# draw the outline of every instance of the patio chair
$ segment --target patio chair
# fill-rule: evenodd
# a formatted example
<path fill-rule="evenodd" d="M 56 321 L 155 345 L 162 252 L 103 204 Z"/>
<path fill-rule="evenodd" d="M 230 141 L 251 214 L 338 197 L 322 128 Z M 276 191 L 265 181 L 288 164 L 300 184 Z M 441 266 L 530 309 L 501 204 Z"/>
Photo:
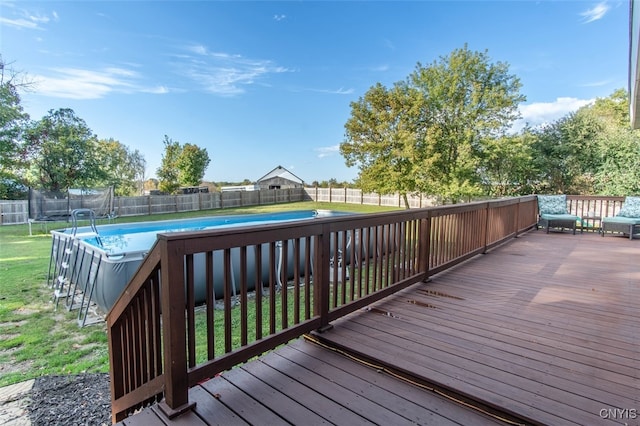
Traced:
<path fill-rule="evenodd" d="M 536 230 L 540 227 L 546 228 L 546 232 L 549 233 L 549 229 L 552 228 L 571 229 L 575 236 L 576 230 L 576 224 L 581 221 L 578 216 L 570 214 L 567 208 L 566 199 L 566 195 L 538 195 L 539 220 L 536 226 Z"/>
<path fill-rule="evenodd" d="M 617 215 L 610 217 L 604 217 L 602 220 L 602 235 L 604 238 L 605 232 L 616 232 L 630 235 L 628 239 L 633 239 L 634 233 L 640 233 L 640 196 L 627 196 L 620 210 Z"/>

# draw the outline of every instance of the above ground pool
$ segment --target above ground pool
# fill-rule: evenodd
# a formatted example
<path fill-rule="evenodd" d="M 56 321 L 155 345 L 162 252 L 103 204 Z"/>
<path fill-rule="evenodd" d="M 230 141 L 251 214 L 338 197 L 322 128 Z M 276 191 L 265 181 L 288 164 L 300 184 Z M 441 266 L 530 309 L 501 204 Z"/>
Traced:
<path fill-rule="evenodd" d="M 105 313 L 111 308 L 155 242 L 159 233 L 192 231 L 295 221 L 312 220 L 317 217 L 342 216 L 350 213 L 321 210 L 306 210 L 275 213 L 203 217 L 199 218 L 118 224 L 95 225 L 51 231 L 53 239 L 50 265 L 53 269 L 56 291 L 60 294 L 60 287 L 70 295 L 79 291 L 87 294 L 88 301 L 95 302 Z M 205 254 L 194 254 L 196 297 L 196 301 L 203 302 L 205 298 Z M 262 271 L 256 271 L 254 265 L 249 265 L 252 274 L 261 274 L 263 283 L 268 280 L 268 263 L 265 258 Z M 214 271 L 220 271 L 223 260 L 221 252 L 214 252 Z M 222 277 L 214 277 L 214 287 L 217 298 L 222 296 Z M 239 249 L 231 249 L 232 264 L 238 264 Z M 268 244 L 262 250 L 263 256 L 268 256 Z M 255 258 L 249 246 L 248 259 Z"/>

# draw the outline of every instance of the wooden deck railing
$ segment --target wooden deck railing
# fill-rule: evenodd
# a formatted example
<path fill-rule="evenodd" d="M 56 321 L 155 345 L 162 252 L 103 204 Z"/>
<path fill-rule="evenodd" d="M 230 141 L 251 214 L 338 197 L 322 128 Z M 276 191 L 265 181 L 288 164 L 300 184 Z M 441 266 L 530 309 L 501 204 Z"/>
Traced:
<path fill-rule="evenodd" d="M 611 196 L 583 196 L 569 195 L 567 197 L 569 212 L 582 218 L 582 230 L 598 231 L 601 226 L 601 219 L 605 217 L 614 216 L 618 213 L 624 201 L 625 197 Z"/>
<path fill-rule="evenodd" d="M 534 226 L 537 220 L 537 204 L 535 195 L 517 198 L 387 213 L 320 218 L 310 221 L 161 235 L 107 317 L 109 340 L 112 405 L 112 419 L 118 422 L 139 407 L 157 401 L 168 416 L 174 416 L 190 408 L 188 393 L 190 387 L 308 332 L 330 327 L 330 322 L 482 252 Z"/>

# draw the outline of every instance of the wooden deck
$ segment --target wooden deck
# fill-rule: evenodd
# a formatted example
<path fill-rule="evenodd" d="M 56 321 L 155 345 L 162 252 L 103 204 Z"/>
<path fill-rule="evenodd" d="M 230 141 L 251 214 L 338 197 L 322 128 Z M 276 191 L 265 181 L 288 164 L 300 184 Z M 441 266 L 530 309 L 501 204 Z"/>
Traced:
<path fill-rule="evenodd" d="M 194 410 L 165 424 L 385 424 L 451 424 L 640 425 L 640 240 L 586 233 L 581 235 L 532 231 L 507 244 L 386 299 L 370 307 L 335 322 L 333 329 L 313 337 L 334 350 L 309 341 L 299 340 L 191 389 L 190 400 L 197 402 Z M 159 424 L 161 413 L 155 405 L 125 420 L 122 424 Z"/>

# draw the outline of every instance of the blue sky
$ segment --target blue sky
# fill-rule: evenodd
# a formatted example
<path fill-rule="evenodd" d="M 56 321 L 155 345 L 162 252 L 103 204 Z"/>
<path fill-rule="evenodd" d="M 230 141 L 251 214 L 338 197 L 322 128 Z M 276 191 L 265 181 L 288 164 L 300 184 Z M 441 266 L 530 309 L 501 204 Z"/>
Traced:
<path fill-rule="evenodd" d="M 426 66 L 466 44 L 473 51 L 487 51 L 492 62 L 508 62 L 510 72 L 520 78 L 527 101 L 520 108 L 524 121 L 534 125 L 554 120 L 619 88 L 627 89 L 629 1 L 392 1 L 236 1 L 91 1 L 41 2 L 0 0 L 0 53 L 4 61 L 36 82 L 32 91 L 23 94 L 23 107 L 32 119 L 40 119 L 51 109 L 72 108 L 101 139 L 113 138 L 143 154 L 147 162 L 147 177 L 153 177 L 162 159 L 164 134 L 176 141 L 207 148 L 211 161 L 204 178 L 210 181 L 256 180 L 280 164 L 308 183 L 333 178 L 350 181 L 357 176 L 357 168 L 347 168 L 337 146 L 344 140 L 344 125 L 350 116 L 350 105 L 377 83 L 390 87 L 413 72 L 418 62 Z"/>

